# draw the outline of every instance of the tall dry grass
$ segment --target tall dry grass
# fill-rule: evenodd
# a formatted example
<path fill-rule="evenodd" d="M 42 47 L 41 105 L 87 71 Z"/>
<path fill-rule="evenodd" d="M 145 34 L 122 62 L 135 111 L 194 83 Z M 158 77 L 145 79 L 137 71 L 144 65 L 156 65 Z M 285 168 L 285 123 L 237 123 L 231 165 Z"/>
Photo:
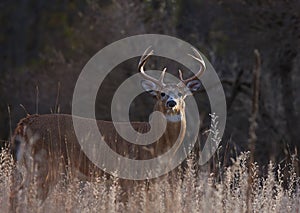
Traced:
<path fill-rule="evenodd" d="M 274 165 L 270 162 L 267 175 L 263 177 L 259 175 L 259 169 L 257 164 L 252 165 L 250 173 L 248 167 L 249 151 L 232 160 L 232 165 L 224 169 L 221 180 L 214 175 L 207 172 L 201 172 L 197 170 L 196 163 L 191 156 L 187 161 L 187 167 L 184 171 L 180 169 L 177 174 L 172 174 L 172 178 L 168 177 L 162 178 L 158 181 L 139 184 L 129 195 L 126 202 L 122 202 L 121 198 L 124 193 L 121 189 L 118 178 L 109 180 L 105 177 L 98 177 L 95 182 L 90 182 L 80 181 L 69 174 L 64 175 L 59 182 L 51 192 L 43 204 L 40 204 L 37 195 L 36 183 L 32 183 L 22 199 L 19 210 L 23 212 L 300 212 L 300 202 L 299 177 L 296 177 L 293 165 L 285 165 L 288 169 L 288 175 L 282 173 L 282 168 Z M 0 202 L 1 212 L 9 212 L 9 197 L 14 164 L 8 149 L 2 149 L 0 156 Z M 251 186 L 248 187 L 249 174 L 252 174 Z M 283 184 L 285 180 L 288 184 Z"/>

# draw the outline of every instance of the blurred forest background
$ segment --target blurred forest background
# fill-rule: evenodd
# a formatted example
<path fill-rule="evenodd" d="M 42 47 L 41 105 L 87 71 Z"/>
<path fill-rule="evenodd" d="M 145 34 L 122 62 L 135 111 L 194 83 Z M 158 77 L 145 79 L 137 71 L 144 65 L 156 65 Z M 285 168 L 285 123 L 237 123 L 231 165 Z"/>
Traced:
<path fill-rule="evenodd" d="M 55 0 L 51 1 L 29 0 L 15 1 L 1 0 L 0 5 L 0 71 L 0 130 L 0 139 L 3 144 L 9 137 L 11 129 L 15 128 L 18 120 L 27 115 L 19 104 L 22 104 L 31 115 L 37 112 L 41 114 L 55 112 L 70 113 L 73 89 L 81 69 L 94 54 L 110 43 L 128 36 L 147 33 L 165 34 L 177 37 L 190 43 L 199 49 L 211 62 L 222 81 L 227 100 L 228 119 L 222 143 L 223 151 L 235 154 L 248 149 L 249 127 L 249 119 L 251 115 L 252 97 L 252 75 L 254 60 L 253 49 L 259 49 L 262 61 L 259 106 L 259 114 L 257 120 L 257 140 L 254 158 L 261 164 L 266 164 L 270 159 L 279 162 L 295 151 L 295 147 L 300 148 L 299 132 L 300 80 L 300 1 L 296 0 L 185 0 L 103 0 L 99 1 L 89 0 Z M 104 94 L 99 94 L 99 103 L 96 108 L 100 119 L 110 119 L 109 106 L 114 87 L 118 86 L 127 77 L 137 72 L 137 58 L 132 61 L 122 63 L 117 71 L 107 77 L 103 86 Z M 147 102 L 135 105 L 133 119 L 143 118 Z M 208 102 L 200 102 L 199 108 L 209 113 Z"/>

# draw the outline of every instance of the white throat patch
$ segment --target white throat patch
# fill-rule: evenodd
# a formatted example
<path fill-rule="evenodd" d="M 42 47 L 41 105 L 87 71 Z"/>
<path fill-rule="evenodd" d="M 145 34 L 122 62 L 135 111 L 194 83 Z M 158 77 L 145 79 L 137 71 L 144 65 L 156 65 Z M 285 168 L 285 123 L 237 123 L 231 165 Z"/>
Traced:
<path fill-rule="evenodd" d="M 166 120 L 170 122 L 180 122 L 181 120 L 181 114 L 176 114 L 178 115 L 166 115 Z"/>

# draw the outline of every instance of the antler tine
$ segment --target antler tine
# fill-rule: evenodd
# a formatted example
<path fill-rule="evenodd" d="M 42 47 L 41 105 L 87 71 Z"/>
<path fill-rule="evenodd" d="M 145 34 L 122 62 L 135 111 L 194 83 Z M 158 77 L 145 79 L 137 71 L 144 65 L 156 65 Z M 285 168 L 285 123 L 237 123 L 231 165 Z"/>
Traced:
<path fill-rule="evenodd" d="M 165 86 L 165 83 L 164 85 L 163 81 L 165 74 L 166 68 L 163 70 L 159 79 L 156 79 L 150 76 L 145 73 L 144 67 L 148 59 L 153 53 L 155 51 L 151 50 L 150 52 L 148 51 L 151 47 L 150 45 L 145 51 L 142 56 L 139 62 L 138 68 L 140 72 L 144 78 L 151 81 L 157 85 L 161 87 Z"/>
<path fill-rule="evenodd" d="M 151 55 L 153 55 L 153 50 L 151 50 L 148 54 L 148 50 L 152 47 L 150 46 L 144 51 L 143 55 L 142 55 L 138 65 L 138 69 L 141 70 L 141 69 L 144 70 L 144 66 L 146 62 Z"/>
<path fill-rule="evenodd" d="M 179 76 L 181 81 L 184 81 L 182 73 L 182 72 L 179 68 L 178 73 L 179 71 Z"/>
<path fill-rule="evenodd" d="M 164 68 L 159 79 L 159 81 L 163 83 L 164 75 L 165 77 L 165 71 L 166 73 L 167 68 Z"/>
<path fill-rule="evenodd" d="M 183 77 L 181 70 L 179 70 L 179 75 L 180 79 L 185 85 L 189 82 L 195 79 L 200 78 L 200 77 L 204 72 L 206 68 L 205 62 L 204 61 L 201 55 L 195 48 L 191 47 L 195 55 L 189 54 L 188 55 L 190 56 L 199 62 L 200 62 L 200 68 L 198 72 L 193 76 L 189 78 L 184 80 Z"/>

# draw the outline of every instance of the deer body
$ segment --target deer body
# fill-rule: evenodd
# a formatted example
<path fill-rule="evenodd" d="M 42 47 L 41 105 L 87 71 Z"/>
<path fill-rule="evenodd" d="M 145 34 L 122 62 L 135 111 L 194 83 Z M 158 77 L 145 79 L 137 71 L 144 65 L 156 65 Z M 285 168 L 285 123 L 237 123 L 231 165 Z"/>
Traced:
<path fill-rule="evenodd" d="M 81 146 L 77 139 L 73 126 L 72 116 L 64 114 L 48 114 L 46 115 L 30 115 L 20 121 L 12 138 L 11 147 L 16 161 L 24 171 L 22 175 L 22 182 L 15 181 L 11 196 L 11 204 L 14 209 L 17 201 L 15 196 L 21 189 L 26 188 L 35 176 L 37 180 L 38 188 L 38 196 L 42 201 L 46 199 L 48 192 L 59 180 L 62 172 L 70 171 L 73 176 L 83 180 L 91 180 L 99 175 L 106 174 L 90 161 L 81 148 Z M 200 62 L 200 70 L 195 76 L 184 81 L 180 71 L 180 77 L 181 81 L 177 84 L 170 83 L 166 84 L 163 81 L 165 70 L 162 73 L 160 79 L 156 80 L 144 72 L 144 66 L 148 58 L 153 52 L 146 55 L 147 49 L 139 62 L 139 69 L 145 80 L 142 81 L 143 88 L 157 99 L 154 111 L 159 111 L 165 115 L 167 123 L 166 129 L 161 137 L 154 143 L 147 145 L 139 145 L 133 144 L 123 139 L 117 132 L 112 121 L 97 121 L 98 128 L 101 133 L 104 140 L 111 149 L 118 154 L 132 159 L 141 160 L 147 160 L 163 154 L 169 150 L 175 143 L 178 138 L 181 142 L 184 138 L 186 125 L 185 114 L 185 105 L 184 98 L 192 92 L 199 89 L 200 82 L 197 78 L 205 71 L 205 64 L 199 53 L 195 50 L 197 57 L 193 56 L 196 60 Z M 146 122 L 131 122 L 132 127 L 139 133 L 147 133 L 150 129 L 150 125 Z M 94 120 L 86 118 L 73 117 L 80 120 L 81 129 L 86 133 L 88 143 L 89 133 L 89 126 Z M 130 125 L 127 123 L 119 123 L 122 125 Z"/>
<path fill-rule="evenodd" d="M 12 139 L 12 149 L 16 160 L 21 161 L 30 148 L 30 154 L 34 156 L 38 153 L 47 153 L 43 162 L 48 162 L 48 158 L 54 158 L 63 160 L 65 164 L 68 164 L 68 160 L 70 157 L 74 158 L 71 162 L 70 168 L 77 169 L 80 173 L 84 174 L 88 177 L 88 170 L 93 164 L 85 155 L 81 148 L 72 125 L 72 116 L 65 114 L 49 114 L 45 115 L 31 115 L 21 120 L 16 128 L 14 136 Z M 176 140 L 179 136 L 181 125 L 181 121 L 173 122 L 167 122 L 166 130 L 161 138 L 155 143 L 145 146 L 136 145 L 122 139 L 115 129 L 113 122 L 98 120 L 97 124 L 104 140 L 110 147 L 111 149 L 119 154 L 135 159 L 144 160 L 153 157 L 153 154 L 158 155 L 163 154 Z M 141 133 L 147 133 L 150 129 L 150 125 L 146 122 L 131 122 L 131 124 L 135 130 Z M 75 117 L 75 119 L 79 119 L 81 123 L 81 129 L 85 130 L 89 135 L 89 130 L 88 128 L 93 120 L 87 118 Z M 150 157 L 149 152 L 152 153 Z M 128 125 L 126 122 L 124 125 Z"/>

